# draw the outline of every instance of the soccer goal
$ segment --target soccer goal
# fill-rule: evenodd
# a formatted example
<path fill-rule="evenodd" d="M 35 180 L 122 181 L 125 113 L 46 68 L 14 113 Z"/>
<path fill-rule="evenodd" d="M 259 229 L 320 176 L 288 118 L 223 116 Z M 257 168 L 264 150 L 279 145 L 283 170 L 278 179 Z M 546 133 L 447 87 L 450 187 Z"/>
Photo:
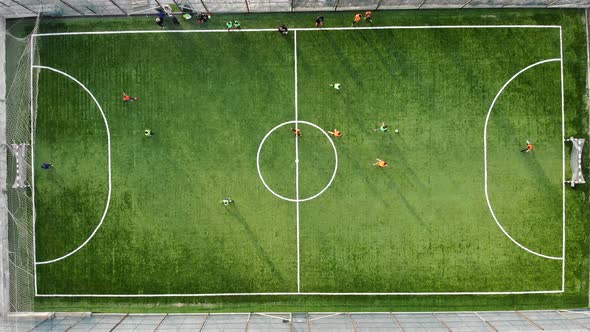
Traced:
<path fill-rule="evenodd" d="M 32 69 L 32 65 L 38 62 L 38 55 L 35 46 L 33 34 L 37 32 L 39 24 L 38 18 L 32 28 L 26 21 L 21 22 L 24 31 L 31 29 L 29 35 L 21 38 L 6 33 L 6 46 L 12 52 L 7 52 L 6 63 L 6 105 L 5 118 L 0 120 L 0 127 L 5 120 L 5 136 L 0 136 L 5 146 L 4 157 L 0 159 L 0 167 L 6 172 L 4 180 L 6 184 L 0 197 L 6 210 L 4 216 L 0 216 L 0 246 L 2 250 L 0 257 L 2 277 L 0 292 L 4 301 L 2 311 L 26 312 L 34 311 L 35 280 L 34 273 L 34 214 L 33 191 L 33 160 L 34 128 L 36 109 L 36 97 L 37 75 Z"/>
<path fill-rule="evenodd" d="M 566 181 L 566 183 L 570 183 L 571 187 L 575 187 L 576 184 L 584 184 L 585 180 L 583 176 L 582 165 L 582 155 L 583 147 L 586 139 L 580 138 L 575 138 L 571 137 L 565 140 L 566 141 L 572 142 L 571 164 L 572 172 L 572 177 L 570 181 Z"/>

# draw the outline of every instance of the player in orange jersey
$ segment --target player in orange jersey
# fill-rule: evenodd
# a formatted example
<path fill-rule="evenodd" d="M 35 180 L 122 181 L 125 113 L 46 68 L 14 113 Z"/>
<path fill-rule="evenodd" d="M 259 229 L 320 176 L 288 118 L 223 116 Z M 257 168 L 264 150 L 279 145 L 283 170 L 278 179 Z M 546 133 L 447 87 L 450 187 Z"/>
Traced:
<path fill-rule="evenodd" d="M 355 23 L 360 23 L 361 21 L 361 14 L 359 13 L 357 13 L 354 18 L 353 22 L 351 26 L 353 27 L 357 24 Z"/>
<path fill-rule="evenodd" d="M 533 146 L 527 139 L 527 144 L 525 148 L 521 150 L 521 152 L 525 152 L 527 153 L 532 151 L 533 150 Z"/>
<path fill-rule="evenodd" d="M 377 162 L 372 165 L 377 166 L 382 169 L 388 166 L 388 163 L 385 161 L 377 158 L 376 161 Z"/>
<path fill-rule="evenodd" d="M 301 137 L 302 136 L 301 129 L 297 128 L 293 128 L 291 129 L 297 137 Z"/>
<path fill-rule="evenodd" d="M 132 97 L 129 95 L 123 92 L 122 96 L 123 94 L 122 100 L 125 102 L 133 102 L 138 100 L 138 98 L 136 97 Z"/>
<path fill-rule="evenodd" d="M 342 136 L 343 135 L 342 132 L 337 129 L 335 129 L 332 131 L 327 132 L 329 133 L 335 137 L 338 138 Z"/>

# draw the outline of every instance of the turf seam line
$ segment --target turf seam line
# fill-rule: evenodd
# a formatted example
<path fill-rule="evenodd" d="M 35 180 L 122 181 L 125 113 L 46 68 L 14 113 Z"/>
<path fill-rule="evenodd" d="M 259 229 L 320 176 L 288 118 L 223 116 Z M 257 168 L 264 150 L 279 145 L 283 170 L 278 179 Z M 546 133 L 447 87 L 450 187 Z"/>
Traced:
<path fill-rule="evenodd" d="M 80 245 L 77 248 L 62 256 L 51 260 L 36 262 L 35 265 L 50 264 L 64 259 L 74 254 L 85 246 L 95 235 L 102 225 L 107 215 L 109 209 L 112 189 L 111 172 L 111 144 L 110 131 L 106 117 L 101 106 L 95 97 L 89 89 L 79 81 L 77 79 L 66 73 L 57 69 L 50 67 L 38 65 L 33 65 L 32 68 L 45 69 L 58 73 L 72 80 L 83 88 L 88 93 L 95 103 L 99 110 L 104 122 L 107 136 L 107 155 L 108 177 L 108 190 L 106 204 L 100 221 L 88 238 Z"/>
<path fill-rule="evenodd" d="M 289 30 L 295 31 L 323 31 L 328 30 L 332 31 L 351 30 L 381 30 L 404 29 L 458 29 L 481 28 L 562 28 L 558 25 L 442 25 L 438 26 L 392 26 L 370 27 L 344 27 L 322 28 L 293 28 Z M 133 34 L 156 33 L 228 33 L 227 29 L 214 29 L 210 30 L 131 30 L 109 31 L 96 31 L 74 32 L 46 33 L 34 34 L 33 37 L 61 36 L 76 35 L 97 35 L 120 34 Z M 262 28 L 260 29 L 244 29 L 228 32 L 231 33 L 262 32 L 278 32 L 273 28 Z"/>
<path fill-rule="evenodd" d="M 499 97 L 507 86 L 515 79 L 523 73 L 532 68 L 545 63 L 552 62 L 562 62 L 560 58 L 553 58 L 539 61 L 522 69 L 512 76 L 501 88 L 495 96 L 491 104 L 485 120 L 483 141 L 484 149 L 484 188 L 487 205 L 490 212 L 494 220 L 502 232 L 515 244 L 522 249 L 534 255 L 544 258 L 554 260 L 564 260 L 564 257 L 549 256 L 539 253 L 528 248 L 516 241 L 504 228 L 496 216 L 492 207 L 488 191 L 488 171 L 487 148 L 487 132 L 489 120 L 496 102 Z M 563 120 L 562 125 L 563 127 Z"/>

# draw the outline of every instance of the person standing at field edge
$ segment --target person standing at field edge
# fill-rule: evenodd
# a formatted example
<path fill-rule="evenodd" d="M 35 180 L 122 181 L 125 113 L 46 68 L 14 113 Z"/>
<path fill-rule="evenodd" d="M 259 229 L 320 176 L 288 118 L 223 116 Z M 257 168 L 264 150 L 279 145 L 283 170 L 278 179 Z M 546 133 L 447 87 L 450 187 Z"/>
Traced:
<path fill-rule="evenodd" d="M 364 20 L 367 22 L 371 23 L 373 22 L 372 19 L 372 12 L 370 11 L 366 11 L 365 14 Z"/>
<path fill-rule="evenodd" d="M 324 25 L 324 16 L 318 16 L 315 21 L 315 27 L 323 27 Z"/>
<path fill-rule="evenodd" d="M 353 27 L 357 24 L 355 23 L 360 23 L 361 21 L 361 14 L 359 13 L 358 12 L 355 16 L 353 21 L 351 27 Z"/>

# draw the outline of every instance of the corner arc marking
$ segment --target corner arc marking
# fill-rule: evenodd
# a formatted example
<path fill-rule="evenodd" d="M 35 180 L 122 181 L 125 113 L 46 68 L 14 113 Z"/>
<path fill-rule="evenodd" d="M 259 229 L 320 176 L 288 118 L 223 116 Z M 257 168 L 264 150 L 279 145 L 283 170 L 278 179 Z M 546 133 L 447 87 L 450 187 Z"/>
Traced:
<path fill-rule="evenodd" d="M 87 87 L 75 78 L 68 74 L 55 68 L 45 66 L 35 65 L 32 68 L 46 69 L 65 76 L 80 85 L 90 96 L 97 106 L 104 121 L 107 135 L 107 149 L 108 171 L 108 191 L 105 209 L 99 223 L 89 237 L 80 245 L 75 249 L 68 253 L 60 257 L 50 260 L 38 262 L 38 261 L 34 264 L 40 265 L 53 263 L 64 259 L 74 254 L 85 246 L 94 236 L 102 225 L 106 217 L 109 208 L 112 188 L 111 175 L 111 144 L 110 131 L 106 117 L 101 106 L 95 97 Z"/>
<path fill-rule="evenodd" d="M 518 242 L 507 232 L 499 221 L 495 214 L 491 204 L 488 192 L 488 173 L 487 150 L 487 132 L 489 120 L 493 109 L 497 100 L 507 86 L 520 75 L 526 71 L 534 67 L 545 63 L 554 62 L 561 62 L 561 58 L 553 58 L 540 61 L 530 65 L 522 69 L 514 75 L 503 85 L 494 98 L 487 114 L 484 129 L 484 177 L 485 181 L 484 186 L 486 201 L 491 214 L 497 225 L 504 234 L 517 246 L 531 254 L 544 258 L 554 260 L 562 260 L 565 258 L 563 257 L 550 256 L 539 253 L 528 248 Z"/>

